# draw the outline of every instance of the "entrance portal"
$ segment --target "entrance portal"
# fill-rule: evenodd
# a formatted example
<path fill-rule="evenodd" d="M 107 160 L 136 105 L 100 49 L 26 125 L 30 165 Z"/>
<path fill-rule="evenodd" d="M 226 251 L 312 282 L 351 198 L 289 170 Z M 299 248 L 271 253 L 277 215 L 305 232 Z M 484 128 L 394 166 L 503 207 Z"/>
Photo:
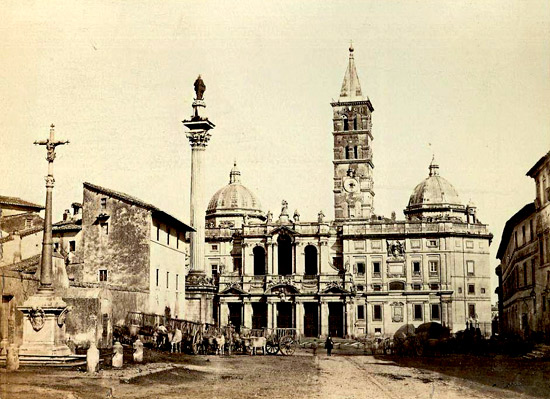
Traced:
<path fill-rule="evenodd" d="M 292 303 L 288 302 L 281 302 L 277 304 L 277 328 L 294 328 L 294 324 L 293 309 Z"/>
<path fill-rule="evenodd" d="M 318 322 L 319 320 L 319 307 L 318 303 L 304 303 L 304 335 L 307 337 L 317 337 L 319 334 Z"/>
<path fill-rule="evenodd" d="M 343 308 L 343 304 L 339 302 L 328 303 L 329 307 L 329 332 L 331 336 L 336 337 L 343 337 L 344 333 L 344 325 Z"/>
<path fill-rule="evenodd" d="M 242 324 L 242 304 L 240 303 L 228 303 L 229 311 L 229 320 L 233 325 L 234 326 L 236 331 L 240 333 L 240 327 Z"/>
<path fill-rule="evenodd" d="M 252 317 L 252 328 L 255 329 L 267 328 L 267 303 L 252 303 L 252 308 L 253 312 Z"/>

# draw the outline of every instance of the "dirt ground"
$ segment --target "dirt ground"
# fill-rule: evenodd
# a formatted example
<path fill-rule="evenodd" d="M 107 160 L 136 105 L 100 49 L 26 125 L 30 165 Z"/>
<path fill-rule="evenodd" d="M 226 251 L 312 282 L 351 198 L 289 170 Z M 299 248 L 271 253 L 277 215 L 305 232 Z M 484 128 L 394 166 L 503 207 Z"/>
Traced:
<path fill-rule="evenodd" d="M 15 373 L 0 372 L 0 399 L 101 398 L 189 398 L 206 399 L 231 398 L 460 398 L 550 398 L 550 362 L 508 358 L 484 358 L 468 356 L 449 356 L 438 358 L 402 358 L 387 356 L 344 355 L 337 352 L 332 358 L 321 353 L 315 358 L 310 351 L 300 350 L 293 356 L 195 356 L 149 353 L 147 359 L 155 362 L 142 365 L 127 364 L 121 371 L 105 367 L 98 375 L 90 375 L 82 371 L 41 368 L 22 369 Z"/>

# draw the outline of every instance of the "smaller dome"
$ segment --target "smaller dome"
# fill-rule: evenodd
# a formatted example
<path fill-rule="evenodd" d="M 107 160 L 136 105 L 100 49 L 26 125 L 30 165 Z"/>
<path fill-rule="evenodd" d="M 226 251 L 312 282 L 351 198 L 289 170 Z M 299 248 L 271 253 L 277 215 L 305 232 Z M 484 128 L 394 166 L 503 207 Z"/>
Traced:
<path fill-rule="evenodd" d="M 225 216 L 239 216 L 243 217 L 245 214 L 252 217 L 264 218 L 260 202 L 254 194 L 247 188 L 241 184 L 240 178 L 241 174 L 235 163 L 230 173 L 230 179 L 229 184 L 218 190 L 212 197 L 208 205 L 206 212 L 207 219 Z"/>
<path fill-rule="evenodd" d="M 414 188 L 413 192 L 410 197 L 408 205 L 404 213 L 408 215 L 428 212 L 437 212 L 454 209 L 457 210 L 463 210 L 464 206 L 456 190 L 450 182 L 439 175 L 439 166 L 433 158 L 429 168 L 429 177 L 424 180 Z"/>

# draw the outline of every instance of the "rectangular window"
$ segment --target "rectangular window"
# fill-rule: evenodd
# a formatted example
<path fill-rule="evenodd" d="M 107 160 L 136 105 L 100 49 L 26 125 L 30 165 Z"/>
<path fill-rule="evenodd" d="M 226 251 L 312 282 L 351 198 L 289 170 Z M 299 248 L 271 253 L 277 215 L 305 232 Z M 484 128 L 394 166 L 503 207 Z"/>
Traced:
<path fill-rule="evenodd" d="M 357 274 L 362 275 L 365 273 L 365 263 L 361 262 L 358 262 L 357 265 Z"/>
<path fill-rule="evenodd" d="M 468 294 L 473 295 L 475 294 L 475 284 L 468 284 Z"/>
<path fill-rule="evenodd" d="M 458 287 L 458 293 L 461 294 L 462 294 L 462 287 Z"/>
<path fill-rule="evenodd" d="M 362 285 L 358 285 L 357 287 L 357 291 L 361 291 L 360 292 L 364 291 L 364 286 Z"/>
<path fill-rule="evenodd" d="M 365 318 L 364 315 L 364 305 L 358 305 L 357 308 L 357 319 L 362 320 Z"/>
<path fill-rule="evenodd" d="M 413 312 L 414 320 L 421 320 L 423 319 L 422 314 L 422 304 L 414 304 L 413 307 Z"/>
<path fill-rule="evenodd" d="M 476 319 L 476 317 L 475 304 L 468 304 L 468 314 L 469 318 Z"/>
<path fill-rule="evenodd" d="M 373 286 L 373 290 L 376 291 L 381 291 L 381 285 L 379 284 L 374 284 Z"/>
<path fill-rule="evenodd" d="M 485 288 L 481 288 L 480 290 L 481 294 L 485 294 L 486 292 Z"/>
<path fill-rule="evenodd" d="M 379 275 L 381 272 L 380 262 L 374 262 L 372 263 L 373 267 L 373 273 Z"/>
<path fill-rule="evenodd" d="M 104 223 L 100 223 L 101 230 L 103 234 L 104 235 L 108 235 L 109 231 L 109 227 L 107 222 L 102 222 Z"/>
<path fill-rule="evenodd" d="M 158 288 L 159 284 L 159 269 L 156 269 L 156 285 Z"/>
<path fill-rule="evenodd" d="M 466 248 L 468 249 L 472 249 L 474 248 L 474 244 L 472 240 L 468 240 L 467 242 L 466 240 Z"/>
<path fill-rule="evenodd" d="M 429 269 L 430 275 L 438 275 L 439 269 L 437 260 L 430 260 L 429 263 Z"/>
<path fill-rule="evenodd" d="M 170 245 L 170 239 L 171 229 L 169 228 L 167 228 L 167 245 Z"/>
<path fill-rule="evenodd" d="M 413 290 L 420 290 L 422 289 L 422 285 L 420 284 L 413 284 L 412 286 Z"/>
<path fill-rule="evenodd" d="M 421 273 L 421 265 L 420 261 L 414 261 L 412 262 L 413 270 L 413 274 L 416 275 L 420 275 Z"/>
<path fill-rule="evenodd" d="M 218 245 L 216 244 L 212 244 L 211 246 L 211 250 L 215 252 L 216 251 L 218 251 Z"/>
<path fill-rule="evenodd" d="M 382 306 L 380 305 L 373 305 L 373 320 L 376 321 L 381 321 L 382 319 Z"/>
<path fill-rule="evenodd" d="M 533 224 L 533 220 L 531 219 L 529 222 L 529 238 L 531 242 L 534 238 Z"/>
<path fill-rule="evenodd" d="M 166 288 L 169 288 L 169 272 L 166 272 Z"/>
<path fill-rule="evenodd" d="M 439 290 L 439 284 L 435 283 L 431 283 L 433 284 L 430 284 L 430 290 Z"/>
<path fill-rule="evenodd" d="M 524 225 L 522 225 L 522 244 L 525 244 L 527 242 L 526 235 L 526 226 Z"/>
<path fill-rule="evenodd" d="M 156 226 L 157 230 L 156 228 L 156 240 L 159 241 L 160 241 L 160 224 Z"/>
<path fill-rule="evenodd" d="M 101 209 L 106 209 L 107 202 L 107 198 L 101 198 Z"/>
<path fill-rule="evenodd" d="M 467 275 L 469 276 L 473 276 L 475 273 L 475 265 L 474 261 L 468 261 L 466 262 L 467 268 Z"/>
<path fill-rule="evenodd" d="M 99 272 L 99 280 L 100 282 L 104 282 L 108 281 L 108 273 L 106 269 L 100 269 Z"/>
<path fill-rule="evenodd" d="M 427 244 L 429 248 L 430 247 L 437 247 L 438 245 L 438 244 L 437 240 L 428 240 Z"/>
<path fill-rule="evenodd" d="M 70 241 L 69 244 L 69 251 L 71 252 L 75 252 L 76 250 L 76 241 Z"/>
<path fill-rule="evenodd" d="M 439 304 L 431 304 L 431 319 L 434 320 L 440 320 L 440 308 Z"/>
<path fill-rule="evenodd" d="M 213 278 L 216 279 L 218 275 L 218 265 L 216 264 L 212 264 L 211 267 L 211 273 Z"/>

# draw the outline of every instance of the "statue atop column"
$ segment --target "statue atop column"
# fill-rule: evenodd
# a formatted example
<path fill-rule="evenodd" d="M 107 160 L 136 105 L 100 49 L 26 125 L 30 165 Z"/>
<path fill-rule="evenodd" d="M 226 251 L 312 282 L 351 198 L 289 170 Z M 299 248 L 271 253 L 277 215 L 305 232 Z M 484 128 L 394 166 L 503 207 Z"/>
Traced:
<path fill-rule="evenodd" d="M 206 86 L 203 81 L 200 74 L 194 83 L 194 87 L 196 95 L 196 100 L 203 100 L 203 95 L 206 89 Z"/>

